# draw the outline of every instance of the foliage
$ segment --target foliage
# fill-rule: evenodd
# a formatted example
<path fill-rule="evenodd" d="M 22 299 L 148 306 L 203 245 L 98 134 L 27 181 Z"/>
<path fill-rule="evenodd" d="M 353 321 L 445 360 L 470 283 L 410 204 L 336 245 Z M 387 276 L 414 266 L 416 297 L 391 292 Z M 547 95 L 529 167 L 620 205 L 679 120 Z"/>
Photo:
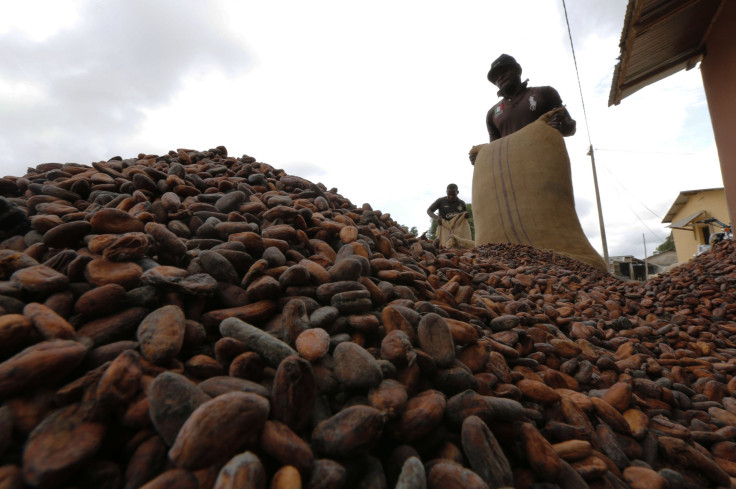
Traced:
<path fill-rule="evenodd" d="M 654 254 L 659 254 L 668 251 L 675 251 L 675 246 L 673 238 L 672 233 L 670 233 L 666 240 L 655 249 Z"/>
<path fill-rule="evenodd" d="M 436 234 L 438 225 L 437 221 L 433 219 L 430 219 L 430 227 L 428 231 L 426 232 L 426 236 L 428 240 L 433 241 L 437 236 Z"/>
<path fill-rule="evenodd" d="M 467 202 L 466 207 L 468 214 L 468 219 L 471 232 L 471 237 L 474 241 L 475 237 L 474 219 L 473 217 L 472 204 Z"/>

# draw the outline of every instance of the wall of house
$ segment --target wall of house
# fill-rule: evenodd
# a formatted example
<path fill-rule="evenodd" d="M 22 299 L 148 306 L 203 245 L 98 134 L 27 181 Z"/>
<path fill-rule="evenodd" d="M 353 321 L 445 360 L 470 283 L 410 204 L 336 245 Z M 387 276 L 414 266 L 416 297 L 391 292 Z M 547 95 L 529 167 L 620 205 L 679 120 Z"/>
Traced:
<path fill-rule="evenodd" d="M 731 216 L 736 219 L 736 136 L 736 109 L 736 89 L 736 43 L 733 36 L 736 29 L 736 1 L 726 1 L 723 9 L 716 21 L 706 42 L 707 53 L 701 64 L 701 72 L 720 161 L 723 180 Z"/>
<path fill-rule="evenodd" d="M 677 262 L 677 258 L 676 251 L 666 251 L 661 253 L 651 256 L 647 258 L 648 263 L 664 267 L 673 264 Z"/>
<path fill-rule="evenodd" d="M 723 189 L 705 191 L 691 196 L 687 202 L 677 213 L 673 218 L 672 222 L 685 218 L 699 211 L 705 211 L 706 215 L 698 218 L 698 221 L 707 217 L 714 217 L 723 222 L 728 223 L 728 208 Z M 673 229 L 673 237 L 677 254 L 677 262 L 682 263 L 691 259 L 697 252 L 698 244 L 708 244 L 703 239 L 702 231 L 697 227 L 692 230 Z M 710 226 L 710 232 L 713 233 L 722 231 L 716 226 Z"/>

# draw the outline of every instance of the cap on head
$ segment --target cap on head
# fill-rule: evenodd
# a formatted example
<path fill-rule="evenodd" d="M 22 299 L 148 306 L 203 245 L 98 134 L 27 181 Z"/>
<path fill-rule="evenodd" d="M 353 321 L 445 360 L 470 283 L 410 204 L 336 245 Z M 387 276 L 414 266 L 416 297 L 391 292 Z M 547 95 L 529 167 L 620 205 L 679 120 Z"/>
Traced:
<path fill-rule="evenodd" d="M 501 68 L 509 66 L 513 66 L 517 68 L 520 74 L 522 69 L 514 57 L 506 54 L 502 54 L 495 60 L 493 62 L 487 76 L 488 80 L 492 83 L 494 83 L 495 75 L 497 71 Z"/>

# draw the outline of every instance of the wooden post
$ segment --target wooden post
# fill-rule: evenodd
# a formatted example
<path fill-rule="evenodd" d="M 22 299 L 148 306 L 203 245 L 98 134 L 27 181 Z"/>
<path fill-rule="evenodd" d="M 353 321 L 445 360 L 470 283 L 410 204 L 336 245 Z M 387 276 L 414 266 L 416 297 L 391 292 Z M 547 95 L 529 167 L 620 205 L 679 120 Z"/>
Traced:
<path fill-rule="evenodd" d="M 609 273 L 611 273 L 605 229 L 598 185 L 596 168 L 593 147 L 591 143 L 588 154 L 591 158 L 595 193 L 596 197 L 598 216 L 602 243 L 604 255 L 603 258 Z"/>

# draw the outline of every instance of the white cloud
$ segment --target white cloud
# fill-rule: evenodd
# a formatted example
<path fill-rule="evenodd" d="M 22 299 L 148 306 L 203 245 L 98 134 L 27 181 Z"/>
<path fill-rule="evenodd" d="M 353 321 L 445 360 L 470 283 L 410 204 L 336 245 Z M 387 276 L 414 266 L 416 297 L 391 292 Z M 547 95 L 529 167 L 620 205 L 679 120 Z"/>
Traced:
<path fill-rule="evenodd" d="M 43 42 L 63 30 L 70 28 L 80 21 L 79 8 L 80 1 L 60 0 L 8 0 L 0 4 L 0 35 L 11 33 L 25 38 L 34 42 Z"/>

